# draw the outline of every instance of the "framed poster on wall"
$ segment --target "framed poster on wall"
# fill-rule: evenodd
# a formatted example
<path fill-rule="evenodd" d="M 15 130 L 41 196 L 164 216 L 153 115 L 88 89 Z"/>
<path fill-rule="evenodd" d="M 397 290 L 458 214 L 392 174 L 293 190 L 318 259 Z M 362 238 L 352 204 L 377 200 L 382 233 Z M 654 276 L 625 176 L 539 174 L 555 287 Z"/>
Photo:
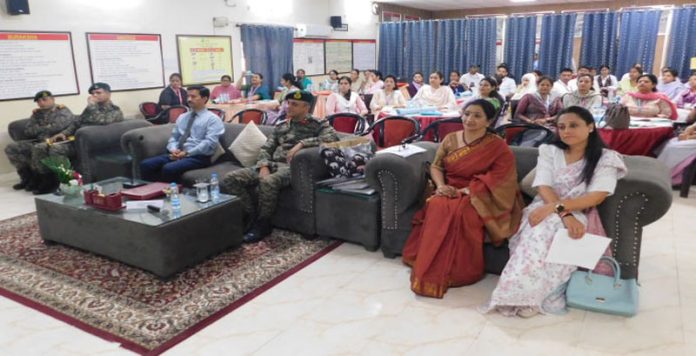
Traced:
<path fill-rule="evenodd" d="M 28 32 L 0 31 L 0 101 L 7 100 L 32 99 L 39 90 L 50 90 L 55 96 L 70 95 L 76 95 L 80 93 L 77 78 L 71 34 L 70 32 Z"/>
<path fill-rule="evenodd" d="M 352 56 L 352 40 L 325 40 L 325 66 L 327 71 L 334 70 L 338 71 L 340 73 L 346 73 L 351 71 L 353 67 Z"/>
<path fill-rule="evenodd" d="M 326 73 L 325 66 L 324 40 L 318 39 L 296 39 L 293 40 L 293 67 L 295 72 L 299 69 L 304 69 L 306 75 L 322 75 Z"/>
<path fill-rule="evenodd" d="M 161 38 L 160 34 L 127 34 L 105 33 L 86 33 L 92 83 L 99 82 L 109 83 L 113 91 L 122 91 L 161 88 L 165 86 Z"/>
<path fill-rule="evenodd" d="M 179 66 L 180 72 L 182 76 L 183 85 L 198 85 L 219 83 L 221 75 L 230 75 L 234 79 L 232 62 L 231 43 L 231 36 L 197 35 L 177 35 L 177 47 Z"/>
<path fill-rule="evenodd" d="M 353 40 L 353 49 L 352 53 L 353 57 L 353 68 L 363 71 L 364 70 L 376 69 L 376 40 Z"/>
<path fill-rule="evenodd" d="M 382 13 L 382 22 L 400 22 L 401 20 L 401 14 L 399 13 L 385 11 L 383 12 Z"/>

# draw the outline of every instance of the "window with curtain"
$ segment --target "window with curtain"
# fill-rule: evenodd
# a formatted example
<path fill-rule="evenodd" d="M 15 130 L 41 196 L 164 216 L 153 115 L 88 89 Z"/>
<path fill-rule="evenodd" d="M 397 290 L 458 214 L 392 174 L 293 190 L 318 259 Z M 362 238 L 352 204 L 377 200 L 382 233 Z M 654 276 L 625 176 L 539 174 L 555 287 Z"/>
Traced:
<path fill-rule="evenodd" d="M 405 45 L 404 38 L 404 26 L 405 22 L 393 22 L 391 23 L 383 23 L 380 25 L 379 46 L 379 62 L 378 66 L 380 71 L 384 74 L 392 74 L 402 78 L 410 78 L 411 74 L 405 71 L 404 62 L 404 49 Z"/>
<path fill-rule="evenodd" d="M 593 13 L 585 13 L 582 32 L 582 42 L 580 56 L 580 64 L 585 65 L 589 65 L 597 68 L 602 65 L 609 65 L 612 69 L 615 69 L 617 54 L 617 43 L 618 21 L 619 15 L 615 12 L 597 12 Z"/>
<path fill-rule="evenodd" d="M 636 11 L 629 11 L 621 13 L 620 22 L 620 30 L 618 44 L 618 53 L 615 74 L 619 77 L 625 73 L 636 63 L 642 64 L 644 71 L 648 72 L 652 71 L 660 19 L 661 14 L 661 10 L 640 10 Z"/>
<path fill-rule="evenodd" d="M 258 25 L 241 25 L 241 40 L 243 47 L 245 61 L 247 64 L 247 69 L 262 74 L 264 78 L 264 83 L 271 93 L 280 84 L 280 77 L 285 73 L 292 73 L 293 67 L 293 27 Z"/>
<path fill-rule="evenodd" d="M 690 59 L 696 56 L 696 38 L 693 37 L 696 32 L 696 7 L 691 6 L 673 10 L 672 26 L 671 28 L 670 39 L 666 59 L 667 66 L 677 69 L 682 80 L 687 80 L 691 72 L 690 65 Z"/>
<path fill-rule="evenodd" d="M 532 71 L 533 69 L 535 42 L 536 38 L 537 16 L 530 16 L 510 17 L 507 21 L 505 52 L 504 60 L 508 66 L 510 71 L 519 81 L 524 74 Z"/>
<path fill-rule="evenodd" d="M 437 31 L 437 38 L 435 52 L 435 67 L 443 72 L 445 78 L 445 82 L 449 82 L 449 73 L 454 70 L 461 72 L 465 68 L 464 53 L 464 44 L 466 20 L 461 19 L 455 20 L 442 20 L 438 22 Z"/>
<path fill-rule="evenodd" d="M 476 18 L 466 20 L 465 41 L 465 53 L 466 67 L 473 64 L 480 65 L 481 72 L 485 75 L 490 75 L 495 72 L 496 40 L 497 35 L 496 18 Z"/>
<path fill-rule="evenodd" d="M 404 28 L 405 47 L 404 48 L 404 71 L 410 77 L 415 71 L 422 71 L 427 78 L 427 73 L 435 69 L 435 61 L 436 21 L 432 20 L 427 20 L 423 21 L 416 21 L 406 22 Z"/>
<path fill-rule="evenodd" d="M 577 13 L 567 13 L 565 14 L 547 14 L 542 17 L 541 41 L 539 52 L 539 69 L 546 75 L 557 77 L 561 69 L 565 67 L 571 67 L 576 17 Z"/>

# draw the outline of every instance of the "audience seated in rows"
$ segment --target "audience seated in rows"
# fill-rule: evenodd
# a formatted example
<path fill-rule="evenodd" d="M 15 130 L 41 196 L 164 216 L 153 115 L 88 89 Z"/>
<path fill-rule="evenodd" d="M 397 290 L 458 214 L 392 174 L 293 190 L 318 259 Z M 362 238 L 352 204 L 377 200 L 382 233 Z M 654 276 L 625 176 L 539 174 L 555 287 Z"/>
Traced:
<path fill-rule="evenodd" d="M 450 87 L 442 86 L 442 84 L 444 77 L 441 71 L 433 71 L 429 77 L 429 85 L 423 85 L 412 99 L 413 101 L 417 102 L 421 106 L 429 106 L 437 108 L 435 109 L 454 110 L 456 107 L 456 99 Z"/>
<path fill-rule="evenodd" d="M 631 116 L 642 117 L 659 117 L 668 118 L 675 120 L 678 114 L 676 106 L 668 97 L 661 93 L 657 92 L 657 79 L 655 75 L 651 74 L 645 74 L 638 77 L 637 84 L 637 91 L 629 93 L 621 97 L 621 103 L 627 107 Z"/>
<path fill-rule="evenodd" d="M 350 77 L 352 82 L 351 89 L 351 91 L 358 93 L 362 93 L 364 89 L 365 84 L 365 80 L 360 76 L 360 70 L 354 68 L 350 73 Z"/>
<path fill-rule="evenodd" d="M 536 93 L 525 94 L 519 102 L 515 111 L 513 122 L 518 122 L 531 123 L 546 126 L 552 124 L 557 113 L 564 109 L 560 99 L 555 99 L 551 94 L 553 81 L 550 77 L 544 76 L 539 79 L 537 86 L 538 88 Z"/>
<path fill-rule="evenodd" d="M 635 65 L 629 69 L 626 78 L 621 80 L 619 83 L 619 88 L 617 91 L 617 95 L 624 96 L 630 93 L 637 92 L 638 90 L 638 78 L 643 74 L 643 70 L 641 65 Z"/>
<path fill-rule="evenodd" d="M 554 82 L 553 87 L 551 94 L 553 98 L 560 98 L 569 93 L 573 91 L 569 83 L 572 78 L 573 73 L 572 69 L 568 68 L 563 68 L 560 73 L 558 79 Z"/>
<path fill-rule="evenodd" d="M 415 97 L 418 92 L 424 84 L 424 77 L 422 72 L 415 72 L 412 77 L 412 81 L 409 84 L 407 89 L 411 99 L 412 98 Z"/>
<path fill-rule="evenodd" d="M 510 99 L 511 101 L 520 100 L 524 95 L 536 92 L 537 88 L 537 76 L 533 73 L 527 73 L 522 77 L 520 85 L 517 88 L 514 95 Z"/>
<path fill-rule="evenodd" d="M 372 98 L 370 105 L 371 112 L 377 117 L 379 116 L 379 112 L 386 107 L 395 108 L 402 108 L 407 106 L 406 100 L 401 92 L 396 87 L 396 77 L 392 75 L 387 75 L 384 80 L 384 88 L 376 92 Z"/>
<path fill-rule="evenodd" d="M 321 84 L 320 90 L 326 90 L 331 91 L 335 93 L 339 91 L 338 86 L 339 88 L 339 74 L 337 70 L 330 70 L 329 73 L 329 78 L 325 79 Z"/>
<path fill-rule="evenodd" d="M 687 83 L 687 88 L 680 94 L 676 103 L 678 108 L 683 108 L 696 107 L 696 72 L 692 72 Z"/>
<path fill-rule="evenodd" d="M 580 74 L 576 81 L 577 89 L 570 93 L 565 95 L 562 97 L 563 107 L 567 108 L 571 106 L 579 106 L 584 108 L 590 110 L 594 107 L 602 105 L 602 96 L 596 91 L 592 90 L 593 78 L 588 72 L 587 74 Z"/>
<path fill-rule="evenodd" d="M 448 85 L 453 92 L 457 97 L 464 93 L 466 91 L 465 87 L 461 84 L 460 83 L 460 78 L 461 76 L 459 72 L 460 71 L 454 71 L 450 72 L 449 77 L 449 83 Z"/>
<path fill-rule="evenodd" d="M 509 71 L 506 65 L 501 64 L 497 68 L 496 79 L 499 85 L 498 90 L 501 96 L 507 100 L 514 95 L 517 88 L 515 80 L 509 77 Z"/>
<path fill-rule="evenodd" d="M 678 185 L 682 183 L 682 175 L 685 168 L 691 164 L 696 158 L 696 122 L 688 127 L 677 137 L 672 138 L 660 151 L 657 159 L 664 163 L 670 169 L 671 180 L 673 185 Z M 696 109 L 692 109 L 691 115 L 696 121 Z"/>
<path fill-rule="evenodd" d="M 375 94 L 377 91 L 383 89 L 384 85 L 381 72 L 376 70 L 372 70 L 368 71 L 365 71 L 366 81 L 363 91 L 364 94 L 371 95 Z"/>
<path fill-rule="evenodd" d="M 346 76 L 340 78 L 339 83 L 339 90 L 337 93 L 333 93 L 327 98 L 325 112 L 327 117 L 328 116 L 338 113 L 354 113 L 363 116 L 367 114 L 368 110 L 364 102 L 357 93 L 351 91 L 351 85 L 352 83 L 350 78 Z"/>
<path fill-rule="evenodd" d="M 662 74 L 661 81 L 657 86 L 657 91 L 666 95 L 671 101 L 676 103 L 681 93 L 684 91 L 685 87 L 681 82 L 678 76 L 678 71 L 668 67 L 662 70 Z"/>
<path fill-rule="evenodd" d="M 182 79 L 180 73 L 172 73 L 169 77 L 169 84 L 160 94 L 158 102 L 158 106 L 160 111 L 168 108 L 172 106 L 188 106 L 187 96 L 187 92 L 182 86 Z"/>
<path fill-rule="evenodd" d="M 498 84 L 495 78 L 491 77 L 486 77 L 481 80 L 478 86 L 478 93 L 474 95 L 465 102 L 464 105 L 469 104 L 467 103 L 479 99 L 484 99 L 490 102 L 494 107 L 497 112 L 499 112 L 505 102 L 505 98 L 502 97 L 498 92 Z"/>
<path fill-rule="evenodd" d="M 616 77 L 611 74 L 611 68 L 607 65 L 601 65 L 600 68 L 600 75 L 595 76 L 593 88 L 599 91 L 600 94 L 605 97 L 609 95 L 609 92 L 615 93 L 617 91 L 619 83 Z"/>
<path fill-rule="evenodd" d="M 231 76 L 227 75 L 223 75 L 221 78 L 221 82 L 219 86 L 215 86 L 211 94 L 211 100 L 218 101 L 222 94 L 226 100 L 224 101 L 238 99 L 242 97 L 242 94 L 239 88 L 241 87 L 241 81 L 244 75 L 240 75 L 240 77 L 237 84 L 232 84 L 232 80 Z"/>
<path fill-rule="evenodd" d="M 479 73 L 480 67 L 479 65 L 474 64 L 469 66 L 469 71 L 460 77 L 460 83 L 468 90 L 475 94 L 477 92 L 480 81 L 485 77 L 483 74 Z"/>
<path fill-rule="evenodd" d="M 301 84 L 303 89 L 308 91 L 312 91 L 314 89 L 312 80 L 310 78 L 306 77 L 306 73 L 304 69 L 298 69 L 296 72 L 296 80 Z"/>

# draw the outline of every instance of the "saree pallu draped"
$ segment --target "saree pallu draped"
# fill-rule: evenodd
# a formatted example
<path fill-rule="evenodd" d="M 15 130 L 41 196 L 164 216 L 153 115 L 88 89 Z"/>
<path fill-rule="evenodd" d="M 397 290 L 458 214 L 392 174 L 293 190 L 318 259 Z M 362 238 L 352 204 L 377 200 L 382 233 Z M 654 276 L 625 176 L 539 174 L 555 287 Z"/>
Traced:
<path fill-rule="evenodd" d="M 480 280 L 484 274 L 483 246 L 485 229 L 493 243 L 498 244 L 516 232 L 519 225 L 523 205 L 517 183 L 515 157 L 502 139 L 489 134 L 479 144 L 461 147 L 447 153 L 442 160 L 446 183 L 458 189 L 469 187 L 470 195 L 460 194 L 454 198 L 433 195 L 427 201 L 425 207 L 414 216 L 412 231 L 403 250 L 403 262 L 412 267 L 411 288 L 416 294 L 431 297 L 442 298 L 449 287 L 472 284 Z M 462 135 L 461 131 L 449 135 Z"/>

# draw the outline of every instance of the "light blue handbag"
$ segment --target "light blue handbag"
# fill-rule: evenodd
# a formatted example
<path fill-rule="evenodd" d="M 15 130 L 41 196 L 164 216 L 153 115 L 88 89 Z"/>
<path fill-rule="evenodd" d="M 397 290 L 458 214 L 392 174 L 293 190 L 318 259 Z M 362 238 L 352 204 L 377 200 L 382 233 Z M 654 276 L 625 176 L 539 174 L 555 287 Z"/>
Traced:
<path fill-rule="evenodd" d="M 567 305 L 570 307 L 603 313 L 627 316 L 635 316 L 638 310 L 638 297 L 639 293 L 636 279 L 620 279 L 621 271 L 619 264 L 614 258 L 607 256 L 603 256 L 600 260 L 604 260 L 610 263 L 614 272 L 614 277 L 595 274 L 590 271 L 575 271 L 571 276 L 566 292 Z"/>

